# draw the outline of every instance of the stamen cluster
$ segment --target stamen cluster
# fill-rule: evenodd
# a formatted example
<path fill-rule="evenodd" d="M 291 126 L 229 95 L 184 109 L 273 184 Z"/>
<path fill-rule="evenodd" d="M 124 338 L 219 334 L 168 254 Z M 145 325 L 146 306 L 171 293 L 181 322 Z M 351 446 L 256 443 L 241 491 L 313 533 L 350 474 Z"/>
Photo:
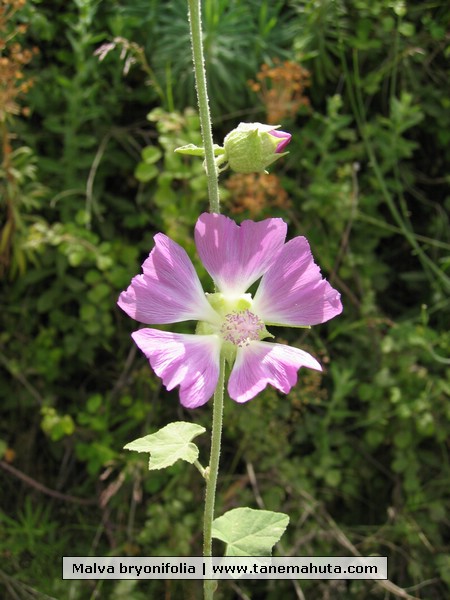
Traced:
<path fill-rule="evenodd" d="M 254 314 L 248 310 L 236 311 L 225 316 L 224 322 L 221 328 L 221 334 L 224 340 L 230 342 L 235 345 L 241 347 L 248 346 L 250 342 L 260 340 L 260 335 L 264 330 L 264 323 Z"/>

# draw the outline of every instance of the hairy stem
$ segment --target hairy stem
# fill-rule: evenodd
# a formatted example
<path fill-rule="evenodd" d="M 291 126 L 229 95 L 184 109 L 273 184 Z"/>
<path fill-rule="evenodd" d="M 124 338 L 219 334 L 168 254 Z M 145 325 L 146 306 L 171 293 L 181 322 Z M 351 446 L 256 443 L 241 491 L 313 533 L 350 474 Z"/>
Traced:
<path fill-rule="evenodd" d="M 218 169 L 215 160 L 207 88 L 202 39 L 201 0 L 188 0 L 191 43 L 201 128 L 205 157 L 210 205 L 210 211 L 214 213 L 220 213 L 220 204 L 218 180 Z M 214 396 L 211 444 L 209 467 L 205 470 L 206 486 L 203 532 L 203 556 L 208 557 L 212 556 L 212 525 L 214 517 L 215 498 L 220 456 L 223 414 L 225 358 L 221 358 L 219 379 Z M 218 582 L 204 579 L 204 600 L 212 600 Z"/>
<path fill-rule="evenodd" d="M 209 470 L 207 477 L 204 520 L 203 556 L 212 556 L 212 524 L 214 517 L 214 511 L 216 487 L 219 467 L 223 415 L 224 383 L 225 359 L 221 357 L 220 371 L 218 383 L 214 396 L 213 418 Z M 205 600 L 211 600 L 217 585 L 217 581 L 208 580 L 204 579 L 204 596 Z"/>
<path fill-rule="evenodd" d="M 205 161 L 207 174 L 209 198 L 210 202 L 210 211 L 214 213 L 220 213 L 220 203 L 217 166 L 215 162 L 211 123 L 204 60 L 202 40 L 201 0 L 188 0 L 189 8 L 189 16 L 191 43 L 199 111 L 202 136 L 205 153 Z"/>

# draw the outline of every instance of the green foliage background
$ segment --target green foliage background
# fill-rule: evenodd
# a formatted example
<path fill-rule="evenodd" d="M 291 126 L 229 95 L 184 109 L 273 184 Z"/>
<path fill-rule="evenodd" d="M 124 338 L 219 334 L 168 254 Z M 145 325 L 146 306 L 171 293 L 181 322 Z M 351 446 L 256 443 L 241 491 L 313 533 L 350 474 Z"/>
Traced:
<path fill-rule="evenodd" d="M 284 209 L 263 208 L 256 217 L 281 216 L 289 223 L 289 236 L 306 235 L 325 275 L 343 295 L 343 316 L 305 333 L 281 331 L 279 337 L 316 355 L 326 367 L 323 375 L 301 371 L 297 386 L 287 398 L 269 389 L 244 407 L 227 400 L 217 514 L 244 505 L 289 513 L 291 521 L 278 552 L 296 555 L 388 555 L 390 579 L 416 599 L 441 600 L 450 594 L 449 516 L 450 314 L 449 142 L 448 27 L 450 12 L 444 2 L 389 0 L 294 0 L 287 2 L 217 0 L 205 3 L 205 46 L 216 142 L 241 121 L 265 120 L 264 106 L 247 85 L 263 63 L 279 58 L 299 62 L 312 73 L 311 106 L 281 124 L 293 134 L 289 156 L 271 170 L 279 175 L 292 203 Z M 124 444 L 176 420 L 192 420 L 210 428 L 211 405 L 190 413 L 179 406 L 176 392 L 167 393 L 129 338 L 136 326 L 116 306 L 116 300 L 152 247 L 154 233 L 161 230 L 186 247 L 201 272 L 205 290 L 211 285 L 197 260 L 192 235 L 196 217 L 209 206 L 201 162 L 175 155 L 174 147 L 200 142 L 191 69 L 185 1 L 29 0 L 14 19 L 29 26 L 21 44 L 41 49 L 25 72 L 36 80 L 25 100 L 31 116 L 11 118 L 14 180 L 0 180 L 2 229 L 7 221 L 5 197 L 14 197 L 15 227 L 11 257 L 1 285 L 0 374 L 0 588 L 5 598 L 198 598 L 201 584 L 179 581 L 61 582 L 61 555 L 200 555 L 203 485 L 195 469 L 180 463 L 166 471 L 148 473 L 145 457 L 122 451 Z M 306 599 L 393 598 L 398 596 L 366 581 L 301 581 Z M 221 583 L 218 598 L 298 598 L 288 581 Z M 118 37 L 122 38 L 101 62 L 93 51 Z M 198 438 L 204 464 L 208 455 L 208 438 Z M 224 213 L 232 201 L 225 191 Z"/>

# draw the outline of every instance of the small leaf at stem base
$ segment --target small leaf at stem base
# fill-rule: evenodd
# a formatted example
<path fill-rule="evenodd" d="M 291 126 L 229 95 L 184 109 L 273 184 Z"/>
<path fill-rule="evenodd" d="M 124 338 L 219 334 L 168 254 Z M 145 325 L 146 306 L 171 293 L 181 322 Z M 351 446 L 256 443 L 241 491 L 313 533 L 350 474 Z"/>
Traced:
<path fill-rule="evenodd" d="M 190 463 L 194 463 L 198 459 L 199 451 L 197 446 L 192 443 L 192 439 L 206 431 L 204 427 L 193 423 L 183 422 L 173 422 L 154 433 L 135 440 L 126 445 L 124 449 L 140 452 L 150 452 L 149 466 L 149 470 L 154 470 L 169 467 L 179 460 L 184 460 Z"/>

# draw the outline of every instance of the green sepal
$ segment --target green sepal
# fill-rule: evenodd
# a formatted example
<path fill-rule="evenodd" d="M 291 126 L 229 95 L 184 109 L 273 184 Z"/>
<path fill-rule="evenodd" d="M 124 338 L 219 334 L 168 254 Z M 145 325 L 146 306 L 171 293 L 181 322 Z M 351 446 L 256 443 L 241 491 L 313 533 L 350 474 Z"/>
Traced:
<path fill-rule="evenodd" d="M 193 144 L 188 144 L 181 147 L 176 148 L 174 152 L 181 154 L 196 156 L 205 157 L 205 151 L 203 147 L 199 147 Z M 218 145 L 214 144 L 213 148 L 215 156 L 219 156 L 225 153 L 224 148 Z"/>
<path fill-rule="evenodd" d="M 272 322 L 265 322 L 265 325 L 273 327 L 285 327 L 288 325 L 282 323 Z M 290 329 L 291 328 L 300 329 L 311 329 L 311 326 L 303 325 L 305 326 L 299 325 L 295 325 L 289 324 Z M 273 337 L 275 336 L 270 336 Z"/>

